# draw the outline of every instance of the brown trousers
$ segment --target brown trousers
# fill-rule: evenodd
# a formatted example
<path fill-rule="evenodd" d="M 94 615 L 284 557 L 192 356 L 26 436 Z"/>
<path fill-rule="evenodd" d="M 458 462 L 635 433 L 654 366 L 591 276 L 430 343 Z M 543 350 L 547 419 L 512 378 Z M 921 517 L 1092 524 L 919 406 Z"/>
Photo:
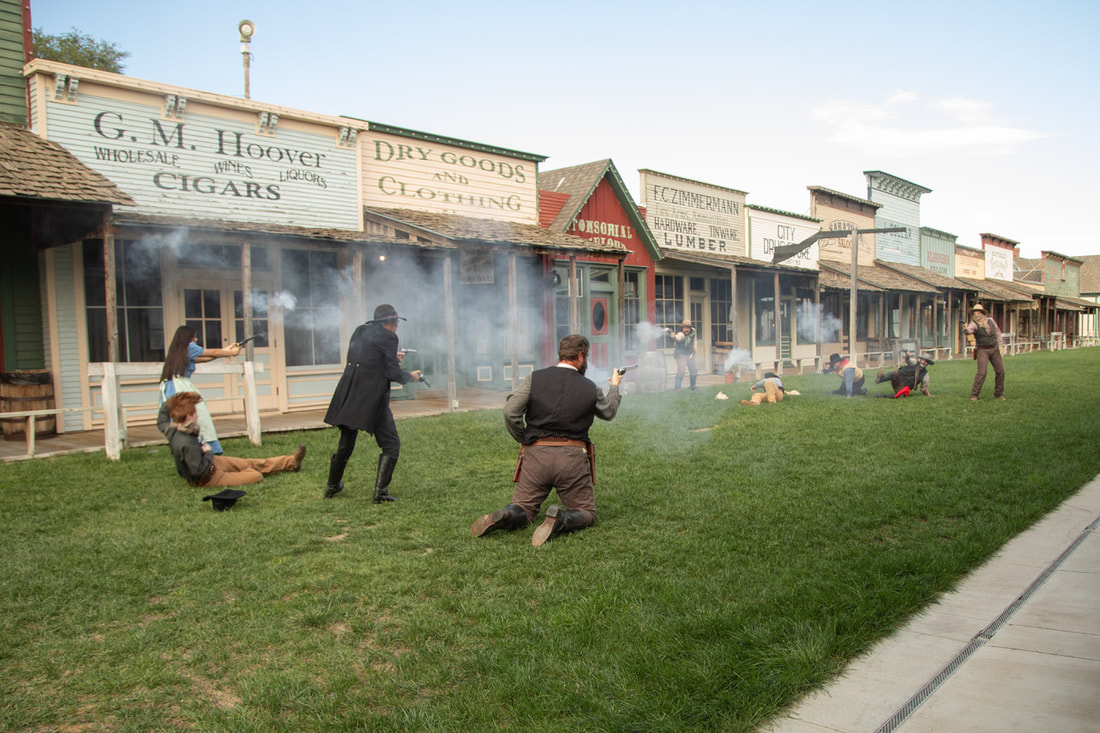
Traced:
<path fill-rule="evenodd" d="M 1002 356 L 998 347 L 976 347 L 975 352 L 977 364 L 977 371 L 972 385 L 971 398 L 977 398 L 980 394 L 986 377 L 988 365 L 992 364 L 995 374 L 994 397 L 1002 397 L 1004 392 L 1005 370 Z"/>
<path fill-rule="evenodd" d="M 592 478 L 586 448 L 574 445 L 529 445 L 524 447 L 522 462 L 511 502 L 523 508 L 529 521 L 533 521 L 552 489 L 556 491 L 564 509 L 580 510 L 585 517 L 585 526 L 591 526 L 596 520 L 596 510 Z"/>
<path fill-rule="evenodd" d="M 213 461 L 213 465 L 211 470 L 198 485 L 204 487 L 214 486 L 221 487 L 232 487 L 260 483 L 264 476 L 289 470 L 294 466 L 293 456 L 288 455 L 259 459 L 240 458 L 221 455 L 215 455 Z"/>
<path fill-rule="evenodd" d="M 780 401 L 784 398 L 784 392 L 771 381 L 766 381 L 764 385 L 764 392 L 754 392 L 748 401 L 757 406 L 766 400 L 769 404 L 774 404 Z"/>

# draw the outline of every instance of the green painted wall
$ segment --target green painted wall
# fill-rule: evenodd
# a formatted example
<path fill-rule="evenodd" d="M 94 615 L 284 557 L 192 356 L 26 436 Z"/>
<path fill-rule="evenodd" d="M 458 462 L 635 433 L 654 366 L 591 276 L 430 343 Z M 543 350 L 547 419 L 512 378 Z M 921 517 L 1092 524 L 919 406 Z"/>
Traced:
<path fill-rule="evenodd" d="M 45 368 L 45 357 L 43 345 L 43 329 L 37 253 L 19 248 L 4 247 L 4 252 L 0 262 L 0 317 L 2 321 L 4 365 L 5 371 Z"/>
<path fill-rule="evenodd" d="M 0 120 L 25 126 L 27 118 L 26 87 L 22 71 L 24 65 L 22 12 L 19 0 L 0 0 Z"/>

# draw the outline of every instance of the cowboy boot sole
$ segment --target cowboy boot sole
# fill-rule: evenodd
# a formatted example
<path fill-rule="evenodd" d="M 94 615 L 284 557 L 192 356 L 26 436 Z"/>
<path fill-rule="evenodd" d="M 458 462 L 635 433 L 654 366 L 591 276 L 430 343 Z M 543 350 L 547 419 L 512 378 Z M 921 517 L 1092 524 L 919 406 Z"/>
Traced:
<path fill-rule="evenodd" d="M 489 514 L 483 515 L 476 520 L 471 527 L 471 532 L 472 536 L 477 537 L 483 536 L 489 532 L 500 528 L 498 525 L 508 519 L 511 513 L 506 509 L 499 509 Z"/>
<path fill-rule="evenodd" d="M 558 519 L 561 507 L 557 505 L 553 505 L 548 510 L 544 521 L 535 531 L 532 536 L 531 544 L 536 547 L 541 546 L 553 535 L 555 525 Z"/>

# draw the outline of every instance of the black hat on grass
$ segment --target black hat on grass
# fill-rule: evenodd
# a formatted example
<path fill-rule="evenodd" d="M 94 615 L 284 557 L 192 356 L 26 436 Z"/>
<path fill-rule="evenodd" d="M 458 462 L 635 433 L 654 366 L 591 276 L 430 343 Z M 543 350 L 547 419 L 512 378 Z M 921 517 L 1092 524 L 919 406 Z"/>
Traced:
<path fill-rule="evenodd" d="M 246 495 L 246 491 L 233 489 L 225 489 L 217 493 L 203 497 L 203 501 L 211 500 L 214 511 L 225 511 L 233 507 L 238 499 Z"/>

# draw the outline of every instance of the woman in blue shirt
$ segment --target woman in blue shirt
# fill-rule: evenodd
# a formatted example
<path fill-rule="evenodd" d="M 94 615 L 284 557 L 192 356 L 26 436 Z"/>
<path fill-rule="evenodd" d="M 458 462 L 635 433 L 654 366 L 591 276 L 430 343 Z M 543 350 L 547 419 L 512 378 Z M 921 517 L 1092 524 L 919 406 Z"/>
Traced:
<path fill-rule="evenodd" d="M 236 357 L 240 352 L 240 347 L 237 343 L 223 349 L 215 348 L 205 348 L 197 343 L 197 335 L 194 329 L 185 325 L 177 329 L 168 350 L 161 376 L 160 394 L 162 403 L 176 393 L 188 391 L 199 392 L 190 379 L 196 368 L 196 362 L 204 362 L 223 357 Z M 223 450 L 218 440 L 211 416 L 204 400 L 196 404 L 200 431 L 200 440 L 210 445 L 213 454 L 222 454 Z"/>

